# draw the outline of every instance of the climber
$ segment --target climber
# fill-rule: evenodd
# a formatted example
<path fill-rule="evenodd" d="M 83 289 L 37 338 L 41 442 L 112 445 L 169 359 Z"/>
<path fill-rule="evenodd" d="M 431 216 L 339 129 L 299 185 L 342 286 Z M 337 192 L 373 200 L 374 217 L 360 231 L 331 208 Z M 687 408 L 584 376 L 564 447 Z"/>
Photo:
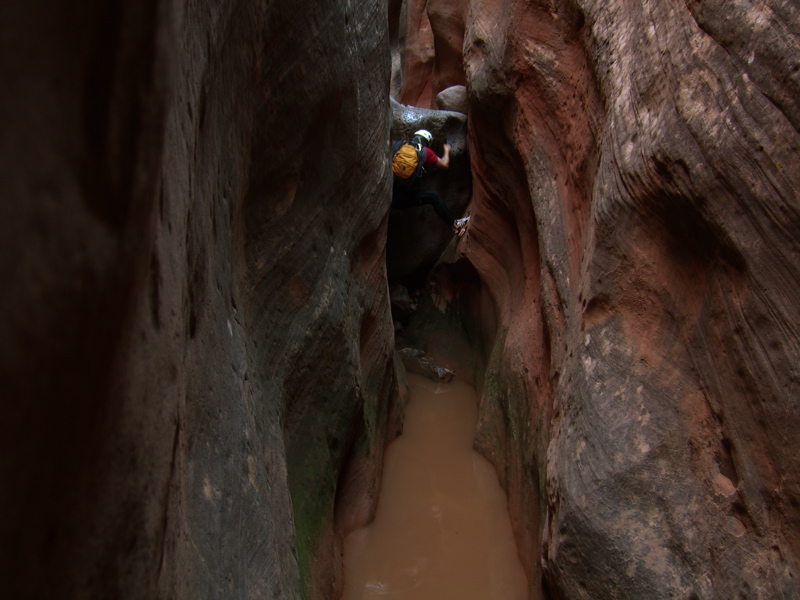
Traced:
<path fill-rule="evenodd" d="M 438 192 L 434 190 L 420 189 L 419 180 L 424 172 L 424 167 L 430 165 L 442 170 L 449 169 L 451 145 L 445 143 L 443 156 L 439 157 L 429 146 L 433 138 L 429 131 L 422 129 L 415 132 L 410 141 L 396 141 L 392 145 L 393 194 L 392 207 L 403 211 L 423 204 L 430 204 L 436 213 L 452 230 L 460 238 L 466 231 L 469 214 L 461 219 L 453 218 Z"/>

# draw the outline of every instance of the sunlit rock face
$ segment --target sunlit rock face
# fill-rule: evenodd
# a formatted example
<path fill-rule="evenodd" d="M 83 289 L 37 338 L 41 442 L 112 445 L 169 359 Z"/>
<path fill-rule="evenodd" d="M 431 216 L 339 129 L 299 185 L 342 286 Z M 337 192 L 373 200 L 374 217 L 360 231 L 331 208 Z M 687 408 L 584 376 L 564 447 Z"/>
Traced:
<path fill-rule="evenodd" d="M 222 1 L 136 1 L 107 4 L 87 1 L 62 6 L 18 3 L 0 8 L 2 129 L 0 171 L 2 242 L 3 323 L 0 327 L 0 509 L 3 513 L 0 596 L 8 598 L 335 598 L 340 581 L 333 504 L 348 456 L 360 476 L 350 492 L 361 504 L 343 527 L 362 524 L 369 517 L 393 382 L 392 334 L 383 252 L 390 197 L 387 165 L 389 56 L 385 6 L 380 3 Z"/>
<path fill-rule="evenodd" d="M 800 470 L 793 442 L 800 438 L 799 374 L 800 252 L 800 111 L 800 16 L 790 2 L 522 2 L 473 0 L 464 25 L 463 68 L 469 93 L 469 138 L 473 180 L 472 223 L 456 261 L 439 269 L 440 296 L 480 314 L 488 346 L 479 446 L 498 464 L 508 492 L 520 549 L 538 594 L 539 563 L 547 591 L 564 598 L 723 597 L 793 597 L 799 594 Z M 476 281 L 469 292 L 446 288 L 469 262 Z"/>

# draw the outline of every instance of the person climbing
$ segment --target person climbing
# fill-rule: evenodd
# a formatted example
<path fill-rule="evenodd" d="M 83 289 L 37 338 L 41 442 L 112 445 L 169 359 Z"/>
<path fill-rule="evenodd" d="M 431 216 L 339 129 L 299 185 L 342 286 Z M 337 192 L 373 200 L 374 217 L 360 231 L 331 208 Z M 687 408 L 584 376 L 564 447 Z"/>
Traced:
<path fill-rule="evenodd" d="M 392 158 L 393 184 L 392 207 L 401 210 L 406 210 L 424 204 L 430 204 L 436 213 L 453 231 L 459 237 L 464 236 L 469 218 L 469 212 L 464 218 L 456 219 L 450 213 L 438 192 L 434 190 L 420 188 L 419 181 L 426 166 L 433 166 L 444 171 L 449 168 L 451 146 L 445 142 L 443 156 L 439 156 L 429 147 L 433 139 L 433 135 L 428 130 L 422 129 L 415 132 L 410 141 L 397 141 L 392 144 Z"/>

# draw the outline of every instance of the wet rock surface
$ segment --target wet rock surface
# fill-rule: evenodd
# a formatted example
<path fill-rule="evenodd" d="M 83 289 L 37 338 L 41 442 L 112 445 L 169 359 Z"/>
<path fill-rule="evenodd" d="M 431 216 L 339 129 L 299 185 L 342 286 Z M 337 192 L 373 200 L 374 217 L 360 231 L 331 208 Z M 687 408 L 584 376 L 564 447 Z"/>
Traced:
<path fill-rule="evenodd" d="M 404 348 L 399 351 L 403 364 L 409 372 L 421 375 L 433 381 L 440 382 L 448 382 L 452 381 L 455 375 L 453 371 L 443 366 L 438 364 L 430 357 L 425 355 L 424 351 L 412 348 Z"/>

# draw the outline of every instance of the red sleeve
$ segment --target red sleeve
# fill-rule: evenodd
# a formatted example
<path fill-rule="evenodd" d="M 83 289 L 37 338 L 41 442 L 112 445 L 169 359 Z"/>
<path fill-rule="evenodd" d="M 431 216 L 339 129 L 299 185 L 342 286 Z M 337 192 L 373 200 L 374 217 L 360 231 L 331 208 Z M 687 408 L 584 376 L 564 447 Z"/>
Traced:
<path fill-rule="evenodd" d="M 430 148 L 425 147 L 426 154 L 426 158 L 423 165 L 434 165 L 438 163 L 439 159 L 435 152 L 430 149 Z"/>

